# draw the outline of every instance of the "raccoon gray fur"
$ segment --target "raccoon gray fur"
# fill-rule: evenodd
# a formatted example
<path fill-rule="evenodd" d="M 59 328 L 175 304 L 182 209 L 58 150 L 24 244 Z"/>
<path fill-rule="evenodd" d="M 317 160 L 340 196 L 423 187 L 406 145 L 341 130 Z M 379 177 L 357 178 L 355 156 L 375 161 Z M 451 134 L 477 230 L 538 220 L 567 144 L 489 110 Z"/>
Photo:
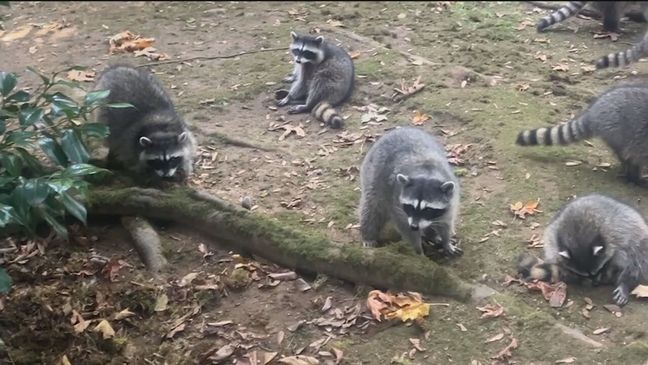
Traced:
<path fill-rule="evenodd" d="M 611 53 L 606 56 L 600 57 L 595 63 L 597 69 L 602 69 L 614 67 L 623 67 L 636 62 L 640 59 L 648 56 L 648 32 L 646 32 L 641 40 L 633 45 L 632 47 L 626 50 L 615 53 Z"/>
<path fill-rule="evenodd" d="M 112 64 L 104 70 L 97 79 L 94 90 L 110 90 L 107 103 L 129 103 L 135 108 L 115 108 L 103 107 L 98 110 L 97 119 L 109 126 L 110 133 L 107 139 L 109 151 L 109 161 L 113 161 L 139 174 L 156 176 L 164 178 L 177 178 L 176 172 L 182 169 L 181 179 L 191 176 L 196 144 L 194 137 L 181 116 L 177 113 L 170 97 L 156 78 L 149 72 L 126 63 Z"/>
<path fill-rule="evenodd" d="M 392 130 L 379 139 L 368 151 L 362 163 L 360 175 L 361 195 L 359 210 L 361 236 L 365 247 L 374 247 L 385 224 L 390 221 L 395 225 L 402 238 L 408 240 L 418 254 L 423 254 L 422 240 L 431 235 L 432 231 L 440 237 L 441 244 L 446 254 L 457 255 L 463 251 L 451 243 L 451 236 L 456 234 L 455 227 L 459 210 L 460 191 L 459 183 L 448 162 L 445 150 L 437 138 L 422 130 L 410 127 L 404 127 Z"/>
<path fill-rule="evenodd" d="M 648 165 L 648 118 L 648 81 L 623 83 L 605 91 L 594 101 L 577 117 L 559 126 L 523 131 L 518 134 L 516 142 L 520 146 L 565 144 L 593 137 L 601 137 L 615 154 L 622 164 L 627 180 L 637 184 L 641 183 L 641 168 Z"/>
<path fill-rule="evenodd" d="M 537 23 L 537 31 L 540 32 L 553 25 L 564 21 L 576 15 L 587 5 L 601 14 L 603 19 L 603 29 L 609 32 L 618 32 L 620 19 L 635 5 L 639 6 L 644 13 L 646 7 L 645 2 L 637 1 L 569 1 L 563 7 L 544 17 Z M 638 20 L 646 20 L 645 13 L 643 18 Z"/>
<path fill-rule="evenodd" d="M 560 280 L 573 282 L 577 279 L 591 280 L 594 285 L 614 284 L 613 299 L 619 305 L 626 305 L 631 291 L 638 285 L 648 282 L 648 226 L 640 213 L 631 207 L 612 198 L 598 194 L 590 194 L 573 200 L 567 204 L 554 216 L 544 232 L 544 262 L 539 264 L 528 260 L 522 260 L 518 270 L 524 277 L 547 281 L 556 281 Z"/>
<path fill-rule="evenodd" d="M 293 73 L 283 81 L 293 82 L 287 96 L 277 102 L 277 106 L 292 105 L 288 112 L 292 114 L 310 112 L 317 119 L 323 122 L 332 128 L 341 128 L 344 120 L 334 108 L 347 100 L 352 95 L 354 79 L 354 64 L 347 52 L 341 48 L 327 41 L 321 36 L 316 37 L 301 35 L 291 32 L 292 41 L 290 48 L 295 63 Z"/>

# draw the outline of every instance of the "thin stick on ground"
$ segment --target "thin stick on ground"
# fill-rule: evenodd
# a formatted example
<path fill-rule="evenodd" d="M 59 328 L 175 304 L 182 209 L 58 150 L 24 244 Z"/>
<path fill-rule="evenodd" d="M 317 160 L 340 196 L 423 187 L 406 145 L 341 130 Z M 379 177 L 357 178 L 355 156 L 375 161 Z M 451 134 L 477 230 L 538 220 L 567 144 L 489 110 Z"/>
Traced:
<path fill-rule="evenodd" d="M 235 58 L 244 55 L 260 53 L 265 52 L 286 51 L 288 47 L 283 47 L 279 48 L 273 48 L 254 50 L 248 51 L 244 51 L 234 54 L 229 55 L 209 56 L 198 56 L 186 58 L 156 62 L 147 63 L 136 66 L 141 67 L 156 66 L 168 64 L 182 63 L 187 62 L 198 60 L 205 60 L 228 59 Z"/>

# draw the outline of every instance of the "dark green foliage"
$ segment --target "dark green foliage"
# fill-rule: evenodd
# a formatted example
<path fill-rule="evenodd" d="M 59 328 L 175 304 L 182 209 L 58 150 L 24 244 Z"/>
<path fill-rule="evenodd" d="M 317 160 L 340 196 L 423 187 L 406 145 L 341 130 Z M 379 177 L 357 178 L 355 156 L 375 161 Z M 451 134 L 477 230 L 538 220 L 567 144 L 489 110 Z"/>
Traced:
<path fill-rule="evenodd" d="M 56 77 L 61 73 L 78 67 L 73 67 L 54 74 L 50 78 L 31 68 L 27 69 L 40 77 L 42 84 L 33 91 L 17 90 L 18 80 L 15 74 L 0 72 L 0 229 L 10 226 L 22 233 L 32 236 L 36 235 L 39 228 L 44 226 L 52 229 L 62 238 L 68 237 L 63 218 L 70 215 L 85 224 L 87 212 L 82 202 L 87 190 L 87 182 L 83 180 L 84 176 L 108 172 L 88 163 L 90 156 L 86 142 L 91 138 L 104 139 L 109 132 L 105 125 L 87 120 L 93 110 L 105 104 L 109 91 L 95 91 L 86 94 L 81 104 L 63 93 L 51 91 L 62 86 L 81 89 L 80 84 Z M 3 286 L 2 272 L 0 272 L 0 293 Z M 121 104 L 114 107 L 129 107 Z"/>

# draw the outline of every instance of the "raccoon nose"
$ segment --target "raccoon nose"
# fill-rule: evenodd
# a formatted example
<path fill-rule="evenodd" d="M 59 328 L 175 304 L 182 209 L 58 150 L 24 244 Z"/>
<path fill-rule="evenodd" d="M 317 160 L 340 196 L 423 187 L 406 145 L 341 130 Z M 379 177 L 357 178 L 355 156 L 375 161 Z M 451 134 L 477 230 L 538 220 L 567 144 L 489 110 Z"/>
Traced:
<path fill-rule="evenodd" d="M 298 64 L 301 64 L 302 63 L 301 59 L 297 59 L 294 61 Z"/>
<path fill-rule="evenodd" d="M 411 230 L 416 231 L 420 230 L 419 229 L 419 225 L 417 224 L 413 224 L 415 223 L 411 224 L 410 225 Z"/>

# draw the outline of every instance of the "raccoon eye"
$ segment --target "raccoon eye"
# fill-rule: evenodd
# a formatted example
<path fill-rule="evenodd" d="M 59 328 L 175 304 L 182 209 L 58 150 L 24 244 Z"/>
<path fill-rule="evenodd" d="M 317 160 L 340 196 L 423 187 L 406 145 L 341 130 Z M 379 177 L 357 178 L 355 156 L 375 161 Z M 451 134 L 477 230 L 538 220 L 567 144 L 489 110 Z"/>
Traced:
<path fill-rule="evenodd" d="M 304 51 L 303 53 L 303 57 L 307 59 L 312 59 L 312 60 L 316 59 L 316 54 L 314 52 L 308 51 Z"/>
<path fill-rule="evenodd" d="M 300 52 L 300 50 L 298 49 L 292 49 L 291 52 L 294 56 L 298 56 Z"/>
<path fill-rule="evenodd" d="M 447 209 L 445 209 L 444 209 L 424 208 L 422 214 L 425 219 L 426 219 L 430 220 L 438 218 L 445 214 L 446 210 Z"/>
<path fill-rule="evenodd" d="M 157 159 L 152 159 L 147 161 L 148 166 L 155 170 L 162 170 L 164 167 L 164 161 Z"/>
<path fill-rule="evenodd" d="M 415 209 L 412 205 L 408 204 L 403 204 L 403 209 L 405 213 L 409 216 L 411 216 L 414 214 L 415 210 Z"/>
<path fill-rule="evenodd" d="M 180 163 L 182 159 L 182 157 L 176 156 L 169 158 L 169 164 L 171 168 L 177 167 Z"/>

